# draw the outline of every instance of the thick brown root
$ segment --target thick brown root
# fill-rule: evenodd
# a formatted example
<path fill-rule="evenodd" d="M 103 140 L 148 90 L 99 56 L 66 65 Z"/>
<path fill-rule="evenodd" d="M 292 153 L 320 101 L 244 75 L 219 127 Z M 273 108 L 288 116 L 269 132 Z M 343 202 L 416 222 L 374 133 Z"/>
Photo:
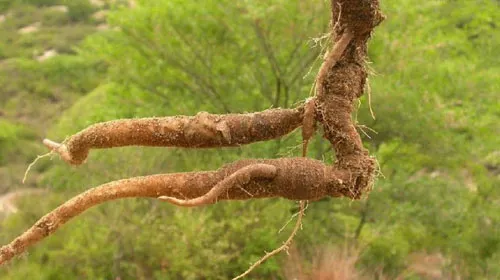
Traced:
<path fill-rule="evenodd" d="M 370 190 L 374 180 L 375 172 L 375 160 L 369 156 L 368 151 L 363 147 L 360 136 L 356 129 L 351 117 L 354 107 L 354 101 L 363 95 L 367 76 L 365 65 L 367 54 L 367 42 L 374 27 L 378 25 L 384 18 L 379 9 L 379 0 L 332 0 L 332 19 L 336 21 L 332 27 L 333 38 L 337 39 L 332 50 L 321 67 L 316 80 L 316 109 L 318 121 L 323 125 L 324 137 L 329 140 L 335 151 L 337 160 L 335 164 L 338 169 L 349 170 L 355 182 L 352 187 L 350 196 L 354 198 L 360 198 L 362 194 Z"/>
<path fill-rule="evenodd" d="M 111 182 L 91 189 L 71 199 L 43 217 L 28 230 L 9 244 L 0 249 L 0 265 L 25 251 L 28 246 L 32 245 L 53 233 L 62 225 L 91 207 L 107 201 L 123 198 L 138 197 L 147 197 L 154 198 L 165 196 L 180 199 L 193 199 L 206 196 L 211 200 L 213 196 L 216 201 L 223 200 L 239 200 L 270 197 L 281 197 L 296 200 L 315 200 L 327 196 L 339 196 L 344 193 L 349 193 L 349 173 L 341 170 L 336 170 L 316 160 L 304 158 L 283 158 L 267 160 L 244 160 L 235 162 L 215 171 L 179 173 L 139 177 Z M 242 183 L 237 187 L 233 187 L 216 190 L 217 196 L 209 193 L 218 183 L 225 182 Z"/>
<path fill-rule="evenodd" d="M 204 195 L 193 199 L 178 199 L 173 197 L 161 196 L 159 199 L 179 206 L 190 207 L 216 203 L 219 196 L 225 191 L 231 188 L 239 187 L 240 188 L 251 181 L 253 179 L 259 178 L 264 179 L 271 179 L 275 177 L 277 170 L 275 166 L 267 164 L 252 164 L 244 167 L 236 171 L 213 187 L 211 190 Z"/>
<path fill-rule="evenodd" d="M 50 149 L 60 154 L 62 159 L 73 166 L 83 163 L 87 157 L 90 149 L 96 149 L 118 147 L 134 145 L 143 146 L 153 146 L 197 148 L 227 147 L 238 146 L 255 142 L 268 140 L 281 137 L 301 126 L 303 117 L 303 108 L 296 109 L 273 109 L 255 113 L 219 115 L 202 112 L 193 117 L 186 116 L 134 119 L 124 119 L 95 124 L 72 136 L 68 140 L 61 144 L 46 139 L 42 142 Z"/>

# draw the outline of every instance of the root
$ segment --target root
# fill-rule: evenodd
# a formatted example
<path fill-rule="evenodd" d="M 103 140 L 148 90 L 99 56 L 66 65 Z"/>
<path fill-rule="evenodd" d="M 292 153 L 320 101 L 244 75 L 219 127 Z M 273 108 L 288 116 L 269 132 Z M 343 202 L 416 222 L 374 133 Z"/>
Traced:
<path fill-rule="evenodd" d="M 275 178 L 277 170 L 275 166 L 267 164 L 255 164 L 246 166 L 236 171 L 213 187 L 211 190 L 204 195 L 193 199 L 185 200 L 172 197 L 162 196 L 158 199 L 163 200 L 179 206 L 190 207 L 216 203 L 218 198 L 222 193 L 230 188 L 237 186 L 240 187 L 249 183 L 253 179 L 259 178 L 270 179 Z"/>
<path fill-rule="evenodd" d="M 268 253 L 256 262 L 246 271 L 240 275 L 232 279 L 235 280 L 240 279 L 246 276 L 254 269 L 263 263 L 268 259 L 277 254 L 288 249 L 302 224 L 302 220 L 304 215 L 305 203 L 305 201 L 300 201 L 300 209 L 298 215 L 297 221 L 294 228 L 292 232 L 288 238 L 283 244 L 283 245 L 276 249 Z"/>
<path fill-rule="evenodd" d="M 58 143 L 53 141 L 49 139 L 44 139 L 42 143 L 50 150 L 51 150 L 51 153 L 57 153 L 63 160 L 68 162 L 71 161 L 71 157 L 64 142 L 62 143 Z"/>
<path fill-rule="evenodd" d="M 323 85 L 327 75 L 336 64 L 353 38 L 354 34 L 347 30 L 346 30 L 335 44 L 332 49 L 328 54 L 319 71 L 316 80 L 316 93 L 318 96 L 322 95 Z"/>
<path fill-rule="evenodd" d="M 339 1 L 332 0 L 332 19 L 337 19 L 332 29 L 332 36 L 337 39 L 336 43 L 321 67 L 316 80 L 317 117 L 323 128 L 324 136 L 331 144 L 335 152 L 336 158 L 335 166 L 340 169 L 349 170 L 351 175 L 355 182 L 347 196 L 358 199 L 371 189 L 375 174 L 375 160 L 369 156 L 368 150 L 364 148 L 359 134 L 352 120 L 353 105 L 363 94 L 368 74 L 365 66 L 367 54 L 367 43 L 374 27 L 381 23 L 385 16 L 379 11 L 379 0 L 359 0 Z"/>
<path fill-rule="evenodd" d="M 194 148 L 231 147 L 282 137 L 299 127 L 303 126 L 303 156 L 307 154 L 308 142 L 314 133 L 316 120 L 323 125 L 324 137 L 329 140 L 335 151 L 337 161 L 330 167 L 319 161 L 306 158 L 284 158 L 268 160 L 243 160 L 232 163 L 215 171 L 180 173 L 147 176 L 115 181 L 96 187 L 74 197 L 43 217 L 33 226 L 9 244 L 0 248 L 0 265 L 23 252 L 30 246 L 52 234 L 62 225 L 91 207 L 112 200 L 131 197 L 159 198 L 181 206 L 195 206 L 214 203 L 220 200 L 240 200 L 277 197 L 301 201 L 297 223 L 290 236 L 281 247 L 268 253 L 245 272 L 233 279 L 239 279 L 247 275 L 256 267 L 272 256 L 288 248 L 300 227 L 304 213 L 304 201 L 320 199 L 327 196 L 337 197 L 344 196 L 358 200 L 362 194 L 370 190 L 376 173 L 376 162 L 362 145 L 361 139 L 351 118 L 354 101 L 362 95 L 368 76 L 365 66 L 368 40 L 372 31 L 384 18 L 379 9 L 379 0 L 359 0 L 339 1 L 332 0 L 332 18 L 337 18 L 330 34 L 338 39 L 320 67 L 315 83 L 316 96 L 297 109 L 273 109 L 255 113 L 218 115 L 201 112 L 193 117 L 182 116 L 158 118 L 119 120 L 96 124 L 72 136 L 66 141 L 59 143 L 46 139 L 42 143 L 69 164 L 77 165 L 83 163 L 91 149 L 111 148 L 131 145 Z M 27 169 L 25 178 L 35 162 L 43 156 L 39 156 Z M 371 108 L 371 96 L 369 102 Z"/>
<path fill-rule="evenodd" d="M 314 134 L 316 130 L 316 104 L 314 98 L 308 98 L 304 106 L 304 114 L 302 126 L 302 138 L 303 140 L 302 155 L 304 158 L 307 154 L 308 144 L 310 140 Z"/>
<path fill-rule="evenodd" d="M 373 120 L 376 120 L 376 117 L 372 107 L 372 98 L 371 100 L 372 91 L 371 87 L 369 83 L 369 81 L 367 78 L 366 84 L 368 100 L 369 109 L 371 116 Z"/>
<path fill-rule="evenodd" d="M 62 144 L 46 139 L 43 142 L 49 149 L 58 153 L 64 161 L 75 166 L 83 163 L 87 157 L 90 149 L 112 148 L 132 145 L 195 148 L 234 147 L 246 144 L 278 138 L 291 132 L 301 126 L 303 117 L 303 107 L 295 109 L 272 109 L 254 113 L 217 115 L 201 112 L 193 117 L 181 116 L 157 118 L 125 119 L 106 122 L 93 125 L 74 135 Z"/>
<path fill-rule="evenodd" d="M 30 163 L 27 168 L 25 172 L 23 177 L 22 182 L 24 184 L 27 178 L 29 173 L 34 165 L 41 159 L 52 155 L 53 153 L 54 155 L 54 151 L 51 151 L 47 153 L 42 155 L 38 155 L 33 162 Z"/>
<path fill-rule="evenodd" d="M 293 240 L 299 228 L 302 224 L 302 218 L 303 218 L 306 206 L 305 205 L 305 201 L 300 201 L 300 210 L 296 215 L 298 215 L 297 221 L 295 226 L 292 232 L 286 241 L 278 248 L 270 252 L 265 255 L 251 266 L 243 273 L 233 279 L 233 280 L 240 279 L 246 276 L 257 267 L 264 263 L 268 259 L 284 250 L 287 251 Z M 302 131 L 303 141 L 303 149 L 302 156 L 306 158 L 307 150 L 307 145 L 308 141 L 314 133 L 315 125 L 315 104 L 314 99 L 310 99 L 306 101 L 305 109 L 304 120 Z M 282 231 L 295 215 L 293 215 L 292 217 L 278 232 Z"/>
<path fill-rule="evenodd" d="M 33 226 L 14 240 L 9 244 L 0 248 L 0 265 L 23 252 L 30 246 L 52 234 L 62 225 L 91 207 L 109 201 L 123 198 L 140 197 L 157 198 L 163 196 L 171 198 L 194 200 L 198 202 L 225 200 L 239 200 L 259 198 L 281 197 L 293 200 L 313 200 L 328 196 L 337 196 L 341 193 L 348 193 L 348 188 L 343 184 L 349 180 L 349 173 L 328 167 L 319 161 L 306 158 L 282 158 L 269 160 L 241 160 L 228 165 L 216 171 L 194 172 L 154 175 L 114 181 L 88 190 L 74 197 L 43 217 Z M 241 188 L 226 188 L 224 193 L 224 187 L 237 185 L 241 183 Z"/>

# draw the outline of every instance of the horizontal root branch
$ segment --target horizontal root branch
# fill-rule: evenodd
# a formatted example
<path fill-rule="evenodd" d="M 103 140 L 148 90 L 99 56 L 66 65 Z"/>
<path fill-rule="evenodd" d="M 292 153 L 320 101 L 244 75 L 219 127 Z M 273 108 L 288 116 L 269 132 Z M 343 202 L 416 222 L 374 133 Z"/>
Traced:
<path fill-rule="evenodd" d="M 188 199 L 186 203 L 199 204 L 220 200 L 239 200 L 270 197 L 281 197 L 294 200 L 315 200 L 327 196 L 338 196 L 343 193 L 347 193 L 350 173 L 324 165 L 321 161 L 305 158 L 282 158 L 266 160 L 241 160 L 225 166 L 216 171 L 192 172 L 154 175 L 114 181 L 88 190 L 74 197 L 43 217 L 24 233 L 9 244 L 0 248 L 0 265 L 23 252 L 29 247 L 53 233 L 62 225 L 91 207 L 109 201 L 122 198 L 139 197 L 157 198 L 163 196 L 173 198 L 182 205 L 182 199 Z M 242 188 L 233 187 L 237 185 Z"/>
<path fill-rule="evenodd" d="M 83 163 L 87 157 L 90 149 L 96 149 L 128 146 L 132 145 L 195 148 L 232 147 L 281 137 L 301 126 L 303 117 L 303 107 L 295 109 L 272 109 L 259 112 L 243 114 L 233 114 L 219 115 L 202 112 L 193 117 L 185 116 L 133 119 L 124 119 L 100 123 L 91 126 L 72 136 L 62 144 L 46 139 L 42 142 L 47 148 L 58 153 L 65 162 L 75 165 Z"/>

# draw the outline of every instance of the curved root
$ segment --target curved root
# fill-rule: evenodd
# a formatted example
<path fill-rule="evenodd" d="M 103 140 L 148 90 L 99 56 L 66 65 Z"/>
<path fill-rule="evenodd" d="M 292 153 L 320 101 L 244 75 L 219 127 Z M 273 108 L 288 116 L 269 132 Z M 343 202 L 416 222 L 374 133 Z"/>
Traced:
<path fill-rule="evenodd" d="M 213 187 L 209 192 L 202 196 L 192 199 L 180 199 L 173 197 L 163 196 L 157 197 L 161 200 L 180 206 L 189 207 L 200 206 L 217 202 L 217 199 L 222 193 L 230 188 L 237 186 L 241 188 L 243 185 L 248 184 L 251 180 L 256 178 L 273 179 L 276 175 L 277 169 L 275 166 L 267 164 L 255 164 L 246 166 L 236 171 Z"/>
<path fill-rule="evenodd" d="M 52 234 L 62 225 L 91 207 L 109 201 L 123 198 L 140 197 L 158 198 L 164 196 L 168 197 L 167 201 L 187 206 L 194 206 L 208 203 L 219 200 L 239 200 L 270 197 L 282 197 L 295 200 L 312 200 L 327 196 L 336 196 L 346 187 L 342 184 L 349 179 L 346 173 L 325 166 L 322 162 L 306 158 L 282 158 L 269 160 L 241 160 L 214 171 L 177 173 L 154 175 L 121 180 L 110 182 L 88 190 L 67 201 L 37 221 L 32 227 L 15 239 L 9 244 L 0 248 L 0 265 L 23 252 L 30 246 Z"/>

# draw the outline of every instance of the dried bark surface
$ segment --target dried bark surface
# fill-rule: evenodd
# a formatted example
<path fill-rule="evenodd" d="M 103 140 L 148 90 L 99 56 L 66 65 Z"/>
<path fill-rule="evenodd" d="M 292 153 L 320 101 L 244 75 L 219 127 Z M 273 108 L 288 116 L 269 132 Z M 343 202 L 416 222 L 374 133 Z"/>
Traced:
<path fill-rule="evenodd" d="M 214 203 L 221 200 L 240 200 L 273 197 L 281 197 L 293 200 L 314 200 L 329 196 L 335 197 L 344 196 L 357 200 L 372 187 L 376 163 L 363 146 L 351 117 L 356 99 L 362 96 L 367 77 L 365 62 L 367 54 L 367 43 L 372 31 L 384 18 L 380 12 L 378 0 L 332 0 L 332 37 L 334 44 L 318 73 L 316 80 L 316 96 L 297 109 L 279 109 L 247 114 L 214 115 L 203 112 L 193 117 L 172 117 L 114 121 L 94 125 L 71 137 L 61 144 L 46 139 L 43 143 L 70 164 L 80 164 L 85 160 L 90 149 L 118 147 L 128 145 L 167 146 L 194 148 L 236 146 L 280 137 L 302 125 L 305 151 L 318 122 L 322 125 L 325 138 L 331 143 L 336 155 L 336 162 L 329 166 L 320 161 L 306 158 L 284 158 L 268 160 L 251 159 L 238 161 L 227 165 L 216 171 L 179 173 L 147 176 L 116 181 L 93 188 L 73 198 L 42 218 L 31 228 L 9 244 L 0 248 L 0 265 L 25 251 L 27 247 L 45 238 L 66 222 L 91 207 L 107 201 L 130 197 L 144 197 L 159 198 L 183 206 L 195 206 Z"/>

